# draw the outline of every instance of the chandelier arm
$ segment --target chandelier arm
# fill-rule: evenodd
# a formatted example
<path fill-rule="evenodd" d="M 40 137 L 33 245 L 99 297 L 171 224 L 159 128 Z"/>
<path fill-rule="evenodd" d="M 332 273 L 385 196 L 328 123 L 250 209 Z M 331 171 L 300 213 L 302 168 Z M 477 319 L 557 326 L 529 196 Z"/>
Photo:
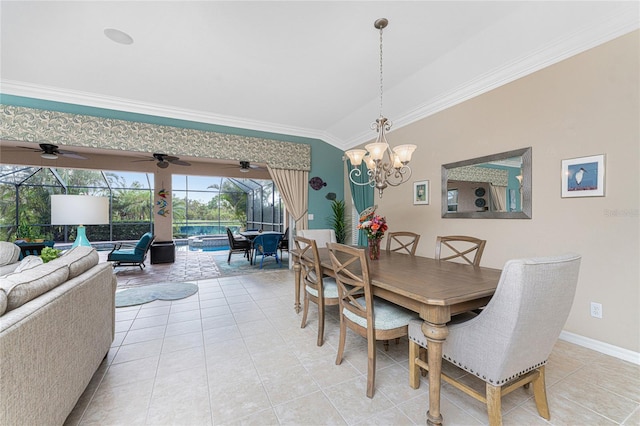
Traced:
<path fill-rule="evenodd" d="M 371 171 L 368 170 L 367 173 L 369 176 L 369 180 L 366 182 L 360 182 L 355 180 L 354 177 L 359 178 L 362 174 L 361 170 L 358 168 L 353 168 L 349 173 L 349 178 L 352 183 L 359 186 L 363 186 L 367 185 L 371 186 L 375 186 L 375 179 L 373 179 L 371 175 Z"/>
<path fill-rule="evenodd" d="M 386 179 L 386 183 L 391 186 L 398 186 L 408 181 L 412 174 L 412 171 L 410 167 L 405 165 L 399 169 L 394 168 L 388 171 L 387 174 L 388 178 Z"/>

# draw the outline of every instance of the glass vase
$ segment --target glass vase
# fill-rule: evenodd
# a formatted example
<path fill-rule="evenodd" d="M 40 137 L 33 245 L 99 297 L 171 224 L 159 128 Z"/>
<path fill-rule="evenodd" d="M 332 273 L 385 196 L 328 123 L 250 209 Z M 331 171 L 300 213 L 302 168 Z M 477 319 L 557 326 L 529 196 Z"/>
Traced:
<path fill-rule="evenodd" d="M 368 239 L 369 256 L 370 260 L 378 260 L 380 256 L 380 247 L 381 239 Z"/>

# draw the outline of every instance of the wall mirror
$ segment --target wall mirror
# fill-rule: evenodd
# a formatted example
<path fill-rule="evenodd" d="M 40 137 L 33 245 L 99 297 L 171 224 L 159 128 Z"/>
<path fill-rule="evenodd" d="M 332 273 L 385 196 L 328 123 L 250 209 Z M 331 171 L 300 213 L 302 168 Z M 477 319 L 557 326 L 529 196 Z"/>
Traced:
<path fill-rule="evenodd" d="M 442 218 L 530 219 L 532 210 L 531 189 L 532 149 L 530 147 L 442 165 Z"/>

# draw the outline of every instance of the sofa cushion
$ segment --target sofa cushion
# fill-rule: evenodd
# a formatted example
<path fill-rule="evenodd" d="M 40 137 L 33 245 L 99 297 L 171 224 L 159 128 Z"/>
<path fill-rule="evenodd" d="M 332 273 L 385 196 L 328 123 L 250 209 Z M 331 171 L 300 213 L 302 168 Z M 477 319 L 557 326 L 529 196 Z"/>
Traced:
<path fill-rule="evenodd" d="M 50 262 L 15 274 L 15 272 L 4 277 L 0 277 L 0 288 L 6 292 L 7 298 L 7 311 L 14 309 L 35 298 L 66 281 L 69 275 L 69 267 L 65 264 L 53 264 Z"/>
<path fill-rule="evenodd" d="M 16 244 L 9 242 L 4 241 L 0 241 L 0 266 L 8 265 L 17 262 L 19 258 L 20 254 L 20 248 Z"/>
<path fill-rule="evenodd" d="M 18 273 L 35 267 L 44 263 L 41 257 L 33 255 L 29 255 L 20 260 L 18 267 L 12 272 Z"/>
<path fill-rule="evenodd" d="M 7 306 L 7 296 L 4 290 L 2 289 L 0 289 L 0 316 L 3 315 L 6 310 Z"/>
<path fill-rule="evenodd" d="M 55 264 L 64 264 L 69 266 L 69 279 L 75 278 L 99 263 L 99 256 L 97 252 L 94 248 L 86 246 L 78 246 L 64 252 L 60 257 L 49 262 Z"/>

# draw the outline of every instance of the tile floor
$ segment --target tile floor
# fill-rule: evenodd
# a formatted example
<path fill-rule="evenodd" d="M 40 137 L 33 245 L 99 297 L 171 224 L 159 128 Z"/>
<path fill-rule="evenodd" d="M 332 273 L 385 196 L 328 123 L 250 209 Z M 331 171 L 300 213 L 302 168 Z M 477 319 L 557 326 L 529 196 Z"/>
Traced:
<path fill-rule="evenodd" d="M 65 425 L 201 425 L 252 424 L 267 425 L 290 424 L 300 425 L 357 424 L 403 425 L 424 424 L 428 397 L 426 382 L 416 391 L 408 386 L 407 341 L 403 338 L 399 345 L 391 344 L 388 353 L 379 346 L 375 396 L 372 400 L 365 397 L 366 375 L 366 345 L 364 340 L 352 334 L 348 336 L 343 364 L 335 365 L 338 331 L 337 308 L 329 306 L 324 346 L 316 347 L 317 314 L 311 309 L 307 328 L 300 329 L 301 315 L 294 312 L 293 272 L 284 270 L 243 276 L 198 280 L 199 292 L 188 298 L 171 302 L 156 301 L 145 305 L 117 309 L 116 337 L 112 347 L 87 389 L 66 421 Z M 640 367 L 560 340 L 554 349 L 547 367 L 547 383 L 552 422 L 538 417 L 530 390 L 518 389 L 503 400 L 504 425 L 577 425 L 640 424 Z M 443 389 L 442 410 L 446 425 L 475 425 L 488 423 L 484 407 L 445 383 Z"/>

